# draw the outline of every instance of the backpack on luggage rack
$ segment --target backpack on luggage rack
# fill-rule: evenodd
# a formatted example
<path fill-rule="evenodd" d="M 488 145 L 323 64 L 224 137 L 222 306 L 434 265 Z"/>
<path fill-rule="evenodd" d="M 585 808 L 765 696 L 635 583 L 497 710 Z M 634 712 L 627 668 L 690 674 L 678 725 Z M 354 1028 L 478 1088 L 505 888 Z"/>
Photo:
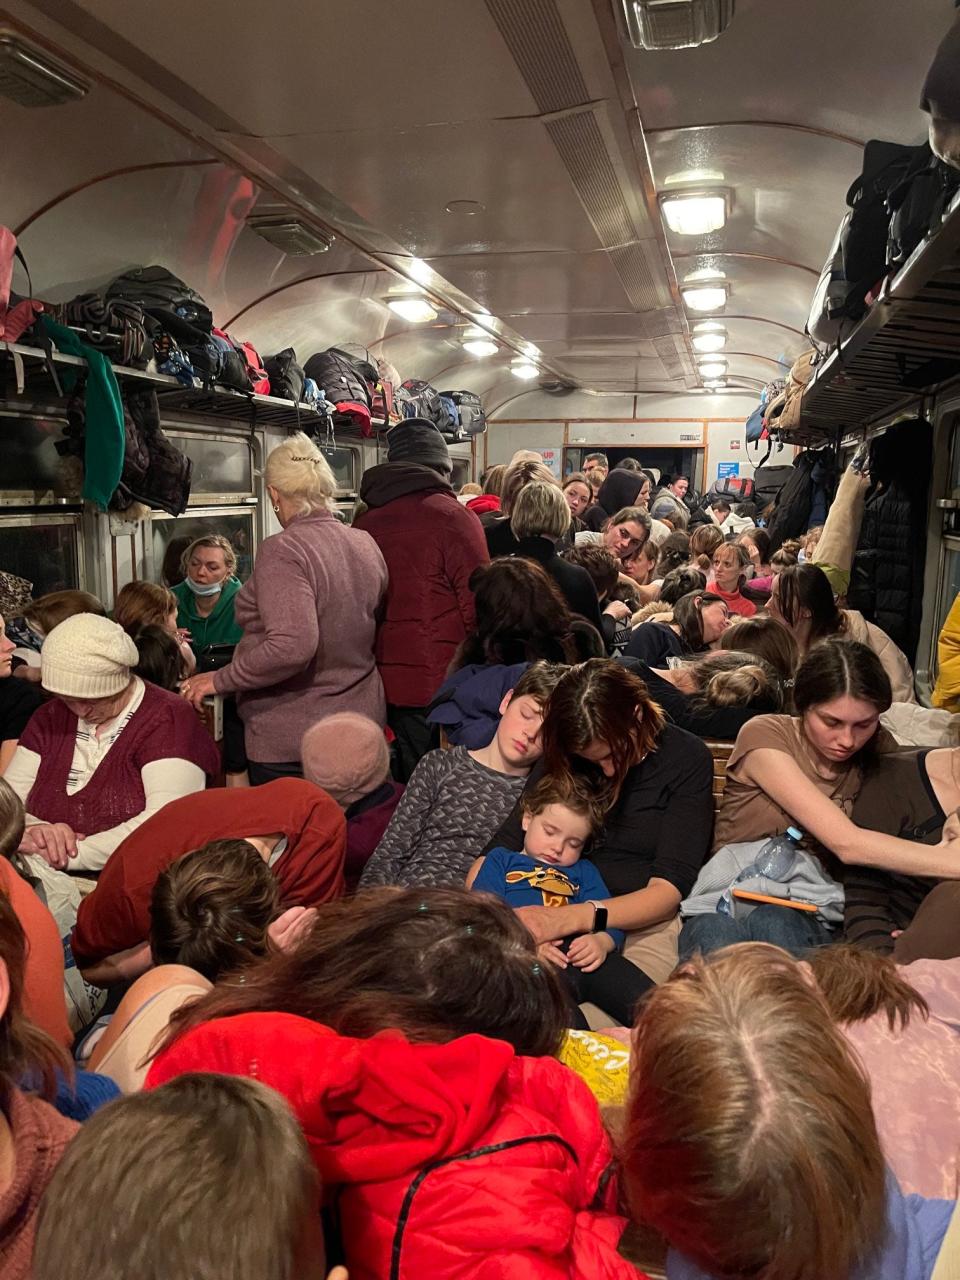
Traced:
<path fill-rule="evenodd" d="M 931 153 L 927 164 L 921 169 L 908 175 L 888 196 L 888 207 L 891 212 L 887 244 L 887 265 L 890 270 L 899 270 L 927 235 L 937 230 L 950 203 L 960 186 L 960 172 L 946 165 Z"/>
<path fill-rule="evenodd" d="M 305 377 L 303 368 L 297 362 L 295 349 L 287 348 L 273 356 L 267 357 L 264 363 L 264 369 L 269 380 L 272 395 L 298 404 L 304 399 Z"/>
<path fill-rule="evenodd" d="M 372 426 L 371 399 L 366 376 L 352 356 L 340 348 L 333 347 L 324 351 L 315 353 L 308 359 L 304 368 L 305 376 L 314 380 L 334 409 L 334 420 L 342 424 L 356 426 L 365 437 L 373 435 Z"/>
<path fill-rule="evenodd" d="M 153 343 L 158 371 L 175 376 L 188 386 L 195 376 L 206 388 L 223 381 L 227 353 L 219 341 L 214 339 L 212 313 L 200 295 L 164 267 L 155 266 L 135 268 L 117 277 L 106 289 L 107 303 L 116 300 L 134 303 L 143 310 L 146 331 Z"/>
<path fill-rule="evenodd" d="M 403 382 L 401 400 L 402 416 L 406 418 L 418 417 L 433 423 L 445 436 L 455 439 L 459 438 L 459 423 L 444 403 L 440 394 L 431 384 L 419 379 L 408 379 Z"/>
<path fill-rule="evenodd" d="M 474 393 L 466 391 L 445 391 L 440 394 L 452 402 L 456 409 L 460 426 L 466 437 L 470 437 L 482 434 L 486 431 L 486 420 L 480 397 Z"/>

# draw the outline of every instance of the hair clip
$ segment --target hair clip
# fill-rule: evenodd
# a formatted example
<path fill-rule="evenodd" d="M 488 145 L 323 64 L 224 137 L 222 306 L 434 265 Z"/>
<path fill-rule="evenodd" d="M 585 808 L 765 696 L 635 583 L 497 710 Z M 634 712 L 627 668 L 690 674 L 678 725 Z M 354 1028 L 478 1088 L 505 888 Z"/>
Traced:
<path fill-rule="evenodd" d="M 467 925 L 465 931 L 468 936 L 472 936 L 474 933 L 474 927 L 471 925 Z"/>
<path fill-rule="evenodd" d="M 429 905 L 425 902 L 421 902 L 417 909 L 419 913 L 426 913 L 429 909 Z"/>
<path fill-rule="evenodd" d="M 531 971 L 534 976 L 539 976 L 542 971 L 540 964 L 538 962 L 534 962 L 531 968 Z"/>
<path fill-rule="evenodd" d="M 291 455 L 291 461 L 296 462 L 307 462 L 316 463 L 317 459 L 308 455 Z"/>
<path fill-rule="evenodd" d="M 239 944 L 243 944 L 245 940 L 242 934 L 239 934 L 234 936 L 234 941 Z"/>

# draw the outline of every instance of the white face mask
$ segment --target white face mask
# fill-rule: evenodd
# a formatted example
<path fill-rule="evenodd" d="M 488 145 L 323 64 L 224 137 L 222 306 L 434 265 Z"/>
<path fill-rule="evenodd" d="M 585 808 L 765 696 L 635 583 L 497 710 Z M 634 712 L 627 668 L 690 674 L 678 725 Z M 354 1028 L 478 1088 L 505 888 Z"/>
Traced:
<path fill-rule="evenodd" d="M 185 579 L 186 584 L 191 592 L 196 596 L 201 597 L 209 597 L 220 593 L 223 585 L 222 582 L 218 583 L 203 584 L 195 582 L 189 575 Z"/>

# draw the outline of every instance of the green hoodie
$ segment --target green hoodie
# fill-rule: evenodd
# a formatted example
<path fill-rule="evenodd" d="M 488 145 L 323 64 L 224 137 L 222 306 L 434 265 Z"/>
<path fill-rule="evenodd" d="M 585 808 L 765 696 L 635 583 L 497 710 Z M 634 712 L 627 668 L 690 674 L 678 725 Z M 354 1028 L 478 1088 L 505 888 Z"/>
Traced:
<path fill-rule="evenodd" d="M 236 577 L 230 577 L 224 580 L 222 589 L 212 612 L 208 617 L 202 617 L 197 610 L 196 598 L 185 581 L 171 588 L 178 602 L 177 626 L 189 630 L 191 637 L 191 646 L 196 654 L 212 644 L 237 644 L 244 634 L 234 618 L 234 598 L 242 585 Z"/>

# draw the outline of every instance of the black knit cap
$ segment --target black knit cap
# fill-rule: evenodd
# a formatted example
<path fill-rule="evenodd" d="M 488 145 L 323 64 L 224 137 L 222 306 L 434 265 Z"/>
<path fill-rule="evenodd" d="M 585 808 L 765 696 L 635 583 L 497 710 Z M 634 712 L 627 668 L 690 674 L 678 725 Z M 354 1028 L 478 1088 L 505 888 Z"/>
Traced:
<path fill-rule="evenodd" d="M 434 424 L 424 419 L 406 419 L 390 429 L 387 435 L 388 461 L 414 463 L 427 466 L 448 478 L 452 475 L 453 468 L 447 444 L 439 430 Z"/>

